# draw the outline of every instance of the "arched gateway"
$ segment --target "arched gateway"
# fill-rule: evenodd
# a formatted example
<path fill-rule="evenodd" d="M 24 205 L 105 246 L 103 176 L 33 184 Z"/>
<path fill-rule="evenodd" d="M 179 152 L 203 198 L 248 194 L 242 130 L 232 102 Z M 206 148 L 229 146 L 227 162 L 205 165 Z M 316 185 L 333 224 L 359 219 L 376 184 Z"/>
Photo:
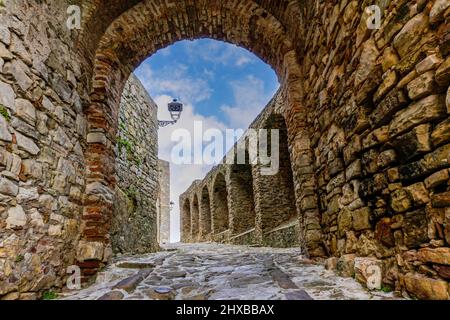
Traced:
<path fill-rule="evenodd" d="M 131 72 L 145 59 L 160 49 L 180 40 L 207 37 L 232 43 L 250 50 L 273 67 L 278 76 L 287 101 L 284 112 L 287 124 L 296 124 L 288 130 L 290 143 L 304 145 L 307 138 L 306 123 L 303 127 L 298 121 L 304 112 L 301 101 L 302 92 L 297 54 L 293 44 L 301 40 L 297 38 L 293 39 L 288 31 L 298 28 L 298 21 L 287 20 L 279 20 L 290 11 L 299 9 L 294 1 L 269 6 L 261 5 L 254 1 L 176 1 L 157 4 L 150 1 L 141 1 L 127 8 L 119 0 L 112 10 L 110 5 L 89 8 L 89 17 L 96 20 L 99 15 L 105 14 L 104 20 L 93 22 L 88 18 L 80 40 L 90 44 L 85 49 L 96 48 L 89 53 L 94 55 L 92 62 L 92 85 L 89 104 L 85 110 L 88 122 L 88 144 L 85 154 L 87 165 L 87 200 L 84 211 L 90 213 L 87 220 L 92 222 L 92 227 L 86 229 L 82 236 L 87 242 L 92 241 L 109 245 L 108 227 L 98 228 L 94 221 L 103 221 L 106 225 L 110 212 L 108 200 L 112 195 L 114 180 L 114 156 L 112 149 L 118 126 L 117 121 L 118 108 L 123 87 Z M 92 38 L 93 31 L 99 28 L 103 23 L 105 28 L 103 36 Z M 300 148 L 292 148 L 292 152 L 306 152 Z M 197 234 L 197 220 L 193 221 L 194 230 Z M 117 17 L 110 17 L 117 9 Z M 290 21 L 292 25 L 285 25 Z M 95 238 L 90 236 L 95 233 Z"/>
<path fill-rule="evenodd" d="M 382 15 L 375 27 L 366 1 L 272 0 L 80 0 L 36 1 L 2 1 L 0 12 L 0 298 L 10 294 L 25 298 L 63 283 L 69 265 L 78 264 L 88 279 L 111 258 L 111 219 L 116 181 L 115 172 L 115 151 L 120 100 L 127 78 L 140 63 L 158 50 L 183 39 L 211 38 L 235 44 L 253 52 L 275 70 L 281 86 L 270 111 L 285 126 L 284 164 L 287 190 L 294 190 L 295 206 L 290 206 L 274 224 L 283 226 L 298 222 L 300 247 L 310 255 L 335 257 L 352 270 L 362 266 L 383 265 L 383 285 L 406 291 L 420 298 L 448 299 L 448 262 L 450 239 L 449 198 L 450 138 L 449 134 L 450 66 L 449 1 L 433 0 L 374 1 Z M 211 230 L 209 238 L 215 234 L 213 175 L 207 175 L 204 181 L 196 181 L 189 191 L 195 193 L 199 213 L 195 212 L 201 238 Z M 255 228 L 246 231 L 229 224 L 227 233 L 252 232 L 258 242 L 265 236 L 278 234 L 279 228 L 264 230 L 266 203 L 261 199 L 262 185 L 253 182 Z M 183 205 L 185 230 L 191 232 L 193 194 Z M 68 24 L 70 6 L 80 6 L 79 27 Z M 211 228 L 203 217 L 208 216 L 206 202 L 197 185 L 209 191 Z M 229 174 L 225 174 L 221 186 L 229 191 Z M 258 175 L 252 167 L 252 179 Z"/>

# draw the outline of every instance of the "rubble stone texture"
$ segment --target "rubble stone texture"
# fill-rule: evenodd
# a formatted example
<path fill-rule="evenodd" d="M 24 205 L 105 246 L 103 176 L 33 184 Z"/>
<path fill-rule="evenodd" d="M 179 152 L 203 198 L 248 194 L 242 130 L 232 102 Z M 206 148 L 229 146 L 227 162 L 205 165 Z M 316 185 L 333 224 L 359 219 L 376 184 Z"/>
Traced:
<path fill-rule="evenodd" d="M 163 243 L 170 243 L 170 214 L 171 208 L 170 201 L 170 163 L 163 160 L 158 160 L 159 176 L 159 185 L 158 200 L 157 204 L 158 206 L 157 210 L 158 216 L 157 220 L 158 220 L 157 228 L 158 234 L 158 242 L 162 244 Z"/>
<path fill-rule="evenodd" d="M 324 300 L 329 299 L 352 300 L 360 299 L 367 300 L 395 300 L 394 294 L 377 291 L 369 292 L 357 281 L 336 276 L 334 272 L 327 270 L 322 266 L 310 263 L 308 259 L 301 256 L 299 248 L 278 249 L 274 248 L 251 248 L 243 246 L 234 246 L 215 244 L 178 244 L 176 245 L 162 245 L 167 251 L 133 257 L 124 256 L 117 259 L 105 270 L 100 273 L 95 284 L 87 289 L 61 294 L 60 298 L 64 300 L 243 300 Z"/>
<path fill-rule="evenodd" d="M 160 182 L 165 185 L 170 182 L 168 176 L 159 176 L 159 161 L 157 157 L 158 150 L 157 135 L 158 126 L 157 119 L 157 106 L 148 95 L 139 80 L 133 74 L 125 85 L 121 99 L 119 117 L 119 130 L 116 140 L 115 172 L 117 181 L 116 192 L 114 199 L 110 233 L 113 253 L 144 253 L 158 250 L 158 242 L 157 235 L 158 231 L 157 201 L 160 197 Z M 168 201 L 164 198 L 164 204 L 168 206 Z"/>
<path fill-rule="evenodd" d="M 182 202 L 183 241 L 208 240 L 264 243 L 280 246 L 296 244 L 309 256 L 350 257 L 338 265 L 350 271 L 357 257 L 377 258 L 383 266 L 383 285 L 419 298 L 448 299 L 449 275 L 445 249 L 450 245 L 449 185 L 446 170 L 450 167 L 449 120 L 450 45 L 448 0 L 422 0 L 376 1 L 382 12 L 381 27 L 373 30 L 368 27 L 367 1 L 336 0 L 332 1 L 302 0 L 256 1 L 251 0 L 189 1 L 116 0 L 39 2 L 4 0 L 0 5 L 0 211 L 0 296 L 24 298 L 39 297 L 43 291 L 64 286 L 67 265 L 79 264 L 87 281 L 108 262 L 117 239 L 112 232 L 114 205 L 118 187 L 116 152 L 120 121 L 120 101 L 131 72 L 148 56 L 178 40 L 205 37 L 226 41 L 247 48 L 273 67 L 282 86 L 264 117 L 283 120 L 255 122 L 258 127 L 284 122 L 285 128 L 283 160 L 285 164 L 273 183 L 257 176 L 259 169 L 252 167 L 253 207 L 248 197 L 249 223 L 241 226 L 242 217 L 232 200 L 250 194 L 229 183 L 249 184 L 247 167 L 245 179 L 230 179 L 229 168 L 216 168 L 202 181 L 197 181 Z M 67 7 L 74 4 L 81 5 L 81 29 L 68 29 L 67 24 Z M 141 245 L 147 249 L 156 248 L 156 219 L 155 215 L 145 224 L 154 231 Z M 156 177 L 149 182 L 157 193 Z M 210 217 L 204 205 L 209 197 Z M 296 206 L 283 206 L 290 198 Z"/>

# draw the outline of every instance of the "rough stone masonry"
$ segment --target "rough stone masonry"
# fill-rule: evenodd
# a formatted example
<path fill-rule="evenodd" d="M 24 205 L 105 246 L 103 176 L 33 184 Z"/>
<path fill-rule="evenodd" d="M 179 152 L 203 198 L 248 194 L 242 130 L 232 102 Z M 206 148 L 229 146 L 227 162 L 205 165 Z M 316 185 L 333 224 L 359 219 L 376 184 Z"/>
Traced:
<path fill-rule="evenodd" d="M 331 257 L 327 264 L 343 275 L 368 278 L 368 266 L 376 265 L 382 270 L 382 285 L 422 299 L 449 299 L 450 258 L 449 119 L 450 107 L 449 2 L 445 0 L 352 1 L 348 0 L 291 0 L 269 1 L 237 0 L 156 1 L 150 0 L 45 1 L 3 0 L 0 4 L 0 165 L 0 295 L 23 299 L 39 297 L 46 289 L 64 287 L 67 266 L 75 264 L 81 266 L 85 281 L 91 279 L 110 259 L 115 238 L 112 218 L 117 186 L 117 155 L 121 96 L 131 73 L 146 57 L 179 40 L 206 37 L 226 41 L 247 48 L 273 67 L 282 85 L 276 99 L 279 111 L 272 114 L 264 125 L 270 128 L 282 128 L 286 145 L 283 154 L 286 169 L 276 182 L 292 192 L 275 196 L 288 205 L 280 216 L 260 215 L 271 210 L 265 195 L 267 186 L 253 174 L 255 168 L 233 168 L 234 176 L 226 174 L 214 176 L 214 187 L 192 198 L 189 220 L 183 217 L 184 235 L 229 240 L 238 235 L 251 235 L 241 242 L 265 241 L 279 245 L 295 243 L 312 257 Z M 366 7 L 377 4 L 382 12 L 380 29 L 368 29 Z M 80 29 L 67 29 L 67 7 L 78 4 L 81 9 Z M 251 217 L 247 219 L 235 205 L 242 201 Z M 253 184 L 253 197 L 240 186 Z M 284 230 L 298 230 L 296 234 L 286 238 Z"/>

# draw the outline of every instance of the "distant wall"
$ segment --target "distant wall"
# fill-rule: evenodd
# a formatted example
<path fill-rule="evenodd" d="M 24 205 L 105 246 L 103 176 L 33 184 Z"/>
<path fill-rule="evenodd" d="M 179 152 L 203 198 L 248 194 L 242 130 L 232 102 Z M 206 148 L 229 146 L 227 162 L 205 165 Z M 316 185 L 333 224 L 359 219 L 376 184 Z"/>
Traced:
<path fill-rule="evenodd" d="M 157 153 L 158 149 L 157 138 L 157 106 L 151 99 L 137 78 L 133 74 L 125 85 L 120 106 L 119 123 L 119 130 L 116 149 L 116 172 L 117 182 L 112 223 L 111 241 L 114 253 L 143 253 L 158 250 L 157 227 L 157 202 L 159 190 L 158 180 L 159 172 Z"/>
<path fill-rule="evenodd" d="M 170 242 L 170 163 L 163 160 L 159 160 L 159 186 L 158 209 L 158 242 L 161 244 Z"/>

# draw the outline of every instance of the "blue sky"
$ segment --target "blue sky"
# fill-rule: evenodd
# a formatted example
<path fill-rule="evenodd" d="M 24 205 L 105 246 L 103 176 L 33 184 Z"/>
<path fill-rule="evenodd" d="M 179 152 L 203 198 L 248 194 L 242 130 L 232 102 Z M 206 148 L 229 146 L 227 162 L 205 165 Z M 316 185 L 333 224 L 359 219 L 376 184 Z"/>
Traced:
<path fill-rule="evenodd" d="M 176 130 L 181 128 L 193 132 L 193 121 L 202 121 L 204 129 L 213 128 L 221 130 L 230 129 L 246 129 L 253 120 L 271 99 L 279 86 L 276 75 L 270 67 L 249 51 L 231 44 L 208 39 L 203 39 L 192 41 L 181 41 L 159 51 L 145 61 L 136 69 L 135 73 L 158 106 L 158 119 L 170 119 L 167 109 L 167 103 L 177 97 L 184 105 L 184 111 L 179 122 L 175 125 L 159 129 L 159 157 L 166 160 L 170 160 L 170 154 L 175 142 L 171 140 L 171 134 Z M 171 236 L 172 241 L 179 241 L 179 217 L 178 198 L 180 194 L 186 190 L 195 179 L 202 179 L 212 166 L 204 165 L 177 165 L 171 164 L 171 198 L 176 204 L 172 213 Z"/>

